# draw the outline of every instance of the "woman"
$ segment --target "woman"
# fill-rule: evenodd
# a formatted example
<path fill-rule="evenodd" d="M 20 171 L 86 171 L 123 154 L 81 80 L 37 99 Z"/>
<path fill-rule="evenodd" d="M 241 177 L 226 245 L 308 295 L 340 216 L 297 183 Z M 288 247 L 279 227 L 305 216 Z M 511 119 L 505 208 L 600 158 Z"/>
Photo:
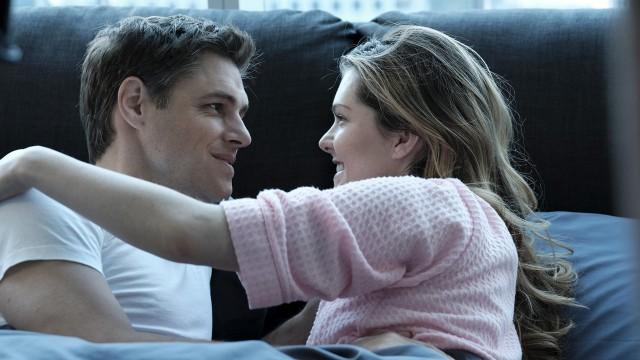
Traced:
<path fill-rule="evenodd" d="M 448 350 L 463 350 L 486 359 L 559 358 L 559 339 L 570 329 L 570 323 L 561 317 L 561 306 L 573 303 L 569 293 L 575 276 L 569 264 L 553 257 L 539 261 L 530 245 L 532 235 L 544 229 L 544 223 L 531 220 L 537 202 L 531 188 L 511 163 L 513 130 L 510 112 L 486 64 L 472 49 L 435 30 L 414 26 L 396 27 L 381 39 L 364 42 L 340 60 L 342 80 L 333 103 L 334 123 L 320 141 L 320 147 L 331 155 L 336 166 L 333 190 L 300 188 L 290 192 L 264 191 L 255 199 L 232 200 L 216 205 L 202 203 L 165 188 L 87 165 L 45 148 L 32 148 L 12 153 L 0 162 L 0 196 L 6 197 L 34 187 L 74 209 L 126 241 L 171 260 L 209 265 L 219 269 L 238 271 L 253 308 L 315 298 L 322 298 L 308 344 L 347 343 L 361 336 L 390 331 Z"/>

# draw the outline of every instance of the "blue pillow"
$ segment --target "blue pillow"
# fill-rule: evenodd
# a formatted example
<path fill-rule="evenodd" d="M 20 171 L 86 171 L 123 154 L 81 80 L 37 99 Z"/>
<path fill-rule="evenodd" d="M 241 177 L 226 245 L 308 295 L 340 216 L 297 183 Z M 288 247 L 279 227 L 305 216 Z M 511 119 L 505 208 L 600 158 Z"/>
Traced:
<path fill-rule="evenodd" d="M 566 359 L 640 359 L 640 280 L 638 263 L 640 251 L 636 222 L 631 219 L 605 215 L 565 212 L 548 212 L 539 214 L 551 223 L 549 231 L 553 237 L 564 242 L 574 249 L 574 254 L 567 259 L 572 262 L 579 277 L 576 289 L 576 300 L 589 309 L 573 308 L 568 310 L 575 323 L 575 327 L 566 338 Z M 544 244 L 538 244 L 538 249 L 544 249 Z"/>

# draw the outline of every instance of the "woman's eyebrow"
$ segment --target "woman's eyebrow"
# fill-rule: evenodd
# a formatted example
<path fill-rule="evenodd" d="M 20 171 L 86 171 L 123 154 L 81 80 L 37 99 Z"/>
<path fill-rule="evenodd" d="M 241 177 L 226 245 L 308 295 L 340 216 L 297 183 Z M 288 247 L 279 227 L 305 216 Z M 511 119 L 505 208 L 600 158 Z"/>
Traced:
<path fill-rule="evenodd" d="M 332 105 L 332 111 L 335 112 L 336 112 L 339 107 L 346 108 L 344 109 L 350 110 L 352 109 L 348 106 L 343 104 L 337 103 Z"/>

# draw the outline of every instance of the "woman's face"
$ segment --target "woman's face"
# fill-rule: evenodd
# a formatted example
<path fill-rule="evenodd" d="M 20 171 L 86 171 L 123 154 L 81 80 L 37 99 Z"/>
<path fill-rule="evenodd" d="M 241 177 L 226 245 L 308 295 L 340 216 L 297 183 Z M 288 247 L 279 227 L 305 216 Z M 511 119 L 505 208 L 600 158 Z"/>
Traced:
<path fill-rule="evenodd" d="M 353 181 L 382 176 L 397 176 L 406 174 L 404 162 L 396 158 L 395 146 L 399 137 L 392 133 L 383 134 L 377 125 L 376 112 L 371 108 L 360 101 L 357 95 L 359 83 L 359 78 L 354 70 L 347 70 L 342 79 L 334 99 L 332 108 L 334 116 L 334 122 L 331 127 L 321 138 L 319 142 L 320 148 L 331 155 L 336 166 L 336 173 L 334 177 L 334 187 Z"/>

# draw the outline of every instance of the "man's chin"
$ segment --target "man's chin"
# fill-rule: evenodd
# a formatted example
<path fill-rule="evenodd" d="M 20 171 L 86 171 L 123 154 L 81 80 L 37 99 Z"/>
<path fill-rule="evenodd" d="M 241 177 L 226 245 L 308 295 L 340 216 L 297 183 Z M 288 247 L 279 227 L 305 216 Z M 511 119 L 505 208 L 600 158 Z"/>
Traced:
<path fill-rule="evenodd" d="M 216 204 L 231 197 L 232 190 L 230 187 L 227 189 L 208 189 L 204 191 L 197 191 L 185 192 L 185 194 L 204 202 L 209 203 Z"/>
<path fill-rule="evenodd" d="M 208 203 L 218 203 L 222 201 L 223 200 L 227 200 L 231 198 L 232 190 L 231 186 L 228 189 L 220 190 L 213 192 L 209 192 L 211 193 L 207 194 L 200 199 L 201 200 Z"/>

